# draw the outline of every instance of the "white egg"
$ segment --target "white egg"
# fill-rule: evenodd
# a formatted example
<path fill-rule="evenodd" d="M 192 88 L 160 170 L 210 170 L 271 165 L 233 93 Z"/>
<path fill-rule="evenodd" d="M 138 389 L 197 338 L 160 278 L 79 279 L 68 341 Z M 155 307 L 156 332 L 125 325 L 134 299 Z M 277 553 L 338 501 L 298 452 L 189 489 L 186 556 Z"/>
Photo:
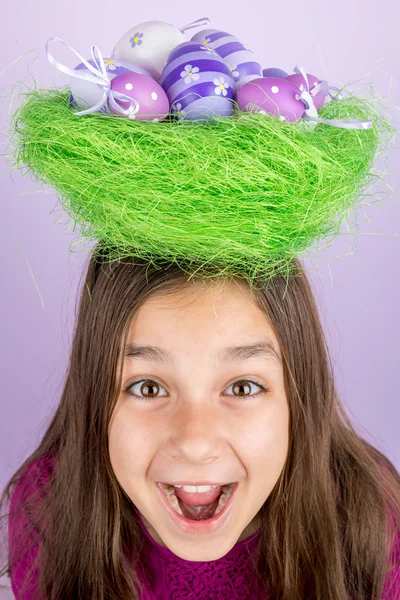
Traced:
<path fill-rule="evenodd" d="M 117 43 L 112 53 L 112 58 L 126 60 L 142 67 L 148 71 L 153 78 L 159 81 L 163 69 L 169 54 L 176 46 L 182 43 L 186 40 L 185 35 L 177 28 L 165 22 L 157 21 L 148 21 L 135 26 L 125 33 Z"/>

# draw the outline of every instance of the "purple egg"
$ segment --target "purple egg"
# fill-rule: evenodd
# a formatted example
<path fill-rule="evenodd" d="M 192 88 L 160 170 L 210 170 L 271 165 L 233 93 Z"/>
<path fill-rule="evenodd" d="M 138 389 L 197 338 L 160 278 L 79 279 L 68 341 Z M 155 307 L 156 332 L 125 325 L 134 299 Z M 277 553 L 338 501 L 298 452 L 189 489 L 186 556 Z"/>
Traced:
<path fill-rule="evenodd" d="M 267 68 L 262 71 L 263 77 L 274 77 L 285 78 L 289 75 L 288 74 L 287 72 L 279 68 Z"/>
<path fill-rule="evenodd" d="M 290 81 L 296 85 L 299 89 L 302 84 L 305 89 L 305 82 L 303 76 L 300 74 L 295 73 L 287 76 L 286 79 Z M 325 99 L 324 94 L 322 90 L 313 97 L 313 101 L 316 108 L 318 111 L 324 103 Z M 306 73 L 307 77 L 310 91 L 317 85 L 321 82 L 317 77 Z"/>
<path fill-rule="evenodd" d="M 114 78 L 111 84 L 111 89 L 125 94 L 128 96 L 137 100 L 139 104 L 139 109 L 135 114 L 129 115 L 123 115 L 119 113 L 108 103 L 109 109 L 119 116 L 132 119 L 158 121 L 165 119 L 169 112 L 169 101 L 165 92 L 158 82 L 146 75 L 131 72 L 122 74 Z M 117 104 L 126 109 L 130 108 L 128 102 L 116 99 Z"/>
<path fill-rule="evenodd" d="M 300 91 L 296 85 L 290 81 L 277 77 L 266 77 L 253 80 L 243 86 L 237 93 L 237 101 L 241 110 L 246 111 L 252 111 L 268 113 L 274 116 L 279 115 L 280 120 L 284 121 L 295 122 L 301 118 L 306 108 L 305 104 L 299 99 Z M 255 107 L 261 109 L 257 111 Z"/>
<path fill-rule="evenodd" d="M 233 111 L 233 101 L 235 89 L 235 82 L 229 68 L 222 58 L 214 51 L 210 52 L 201 42 L 188 41 L 178 45 L 170 54 L 163 70 L 160 82 L 170 101 L 172 114 L 178 119 L 183 118 L 191 120 L 202 120 L 218 116 L 230 116 Z"/>
<path fill-rule="evenodd" d="M 234 36 L 229 33 L 213 29 L 206 29 L 195 34 L 191 39 L 199 42 L 209 51 L 216 51 L 222 57 L 232 73 L 236 86 L 236 91 L 246 83 L 262 76 L 262 69 L 253 52 L 246 47 Z"/>

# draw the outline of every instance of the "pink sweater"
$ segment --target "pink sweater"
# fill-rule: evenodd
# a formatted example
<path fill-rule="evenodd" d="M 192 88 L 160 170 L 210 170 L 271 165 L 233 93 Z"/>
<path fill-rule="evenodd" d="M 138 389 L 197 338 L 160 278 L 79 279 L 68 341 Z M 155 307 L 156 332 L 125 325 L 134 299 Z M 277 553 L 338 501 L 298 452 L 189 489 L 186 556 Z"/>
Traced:
<path fill-rule="evenodd" d="M 136 511 L 139 517 L 139 522 L 142 529 L 144 542 L 141 552 L 145 553 L 145 561 L 140 560 L 138 564 L 147 564 L 148 573 L 152 588 L 145 592 L 140 600 L 220 600 L 228 598 L 232 600 L 261 600 L 263 596 L 250 576 L 251 553 L 256 549 L 259 537 L 259 532 L 239 542 L 224 556 L 217 560 L 205 562 L 185 561 L 156 542 L 149 534 L 140 516 L 140 511 Z M 15 514 L 22 497 L 35 497 L 39 500 L 44 497 L 46 482 L 53 468 L 53 460 L 42 458 L 26 470 L 12 495 L 10 505 L 10 516 L 8 533 L 10 555 L 18 547 L 18 543 L 29 548 L 29 540 L 33 539 L 31 529 L 25 516 Z M 28 571 L 38 552 L 38 547 L 34 544 L 31 550 L 11 570 L 10 578 L 13 591 L 17 600 L 44 600 L 36 595 L 39 575 L 38 567 L 28 578 Z M 400 600 L 400 565 L 388 574 L 382 600 Z M 400 531 L 394 557 L 400 562 Z M 22 594 L 21 589 L 25 579 L 29 578 L 29 585 L 26 593 Z M 23 532 L 25 537 L 22 543 L 20 537 Z"/>

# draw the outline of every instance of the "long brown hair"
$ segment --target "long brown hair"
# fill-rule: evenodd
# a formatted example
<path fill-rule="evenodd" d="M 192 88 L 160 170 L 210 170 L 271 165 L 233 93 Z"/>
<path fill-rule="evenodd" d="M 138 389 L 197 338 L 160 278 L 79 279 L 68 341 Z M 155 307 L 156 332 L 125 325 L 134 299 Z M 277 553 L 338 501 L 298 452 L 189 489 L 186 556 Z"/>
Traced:
<path fill-rule="evenodd" d="M 280 478 L 261 509 L 260 543 L 253 562 L 266 597 L 277 600 L 379 600 L 386 574 L 393 566 L 391 552 L 400 523 L 400 475 L 389 459 L 356 433 L 335 391 L 331 362 L 310 284 L 299 261 L 295 259 L 290 277 L 274 276 L 268 283 L 253 288 L 254 297 L 265 312 L 277 336 L 283 357 L 285 387 L 290 409 L 290 439 L 287 460 Z M 127 547 L 133 558 L 139 554 L 141 534 L 132 502 L 118 483 L 111 467 L 108 450 L 108 425 L 120 391 L 123 352 L 131 319 L 143 301 L 153 293 L 170 294 L 190 283 L 187 273 L 176 265 L 130 259 L 108 263 L 97 246 L 90 259 L 81 292 L 69 366 L 60 402 L 39 446 L 17 470 L 7 484 L 0 499 L 0 510 L 27 468 L 36 460 L 56 459 L 55 471 L 50 471 L 49 487 L 41 500 L 27 498 L 21 506 L 35 533 L 34 541 L 25 541 L 12 553 L 8 551 L 0 576 L 10 572 L 11 565 L 34 543 L 40 545 L 40 590 L 43 597 L 51 599 L 135 600 L 140 598 L 141 585 L 135 561 L 126 556 Z"/>

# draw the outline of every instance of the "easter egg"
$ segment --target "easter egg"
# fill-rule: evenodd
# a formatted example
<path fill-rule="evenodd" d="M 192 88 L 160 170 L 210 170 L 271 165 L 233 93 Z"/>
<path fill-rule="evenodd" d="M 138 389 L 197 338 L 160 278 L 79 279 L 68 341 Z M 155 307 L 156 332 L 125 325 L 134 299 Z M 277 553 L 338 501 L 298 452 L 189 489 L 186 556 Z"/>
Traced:
<path fill-rule="evenodd" d="M 161 77 L 160 83 L 167 94 L 171 105 L 171 111 L 177 119 L 183 118 L 192 120 L 198 120 L 207 119 L 216 116 L 228 116 L 232 114 L 235 83 L 231 71 L 223 59 L 215 52 L 209 52 L 201 42 L 189 41 L 181 44 L 174 49 L 169 56 Z"/>
<path fill-rule="evenodd" d="M 262 71 L 263 77 L 274 77 L 285 78 L 289 75 L 288 74 L 287 72 L 281 69 L 277 68 L 267 68 Z"/>
<path fill-rule="evenodd" d="M 135 26 L 125 33 L 117 43 L 112 53 L 113 58 L 130 61 L 142 67 L 148 71 L 152 77 L 159 81 L 163 68 L 170 53 L 174 48 L 186 40 L 185 35 L 180 30 L 165 22 L 157 21 L 148 21 Z"/>
<path fill-rule="evenodd" d="M 123 115 L 113 108 L 108 100 L 109 109 L 119 116 L 133 119 L 159 121 L 165 119 L 169 112 L 170 107 L 168 98 L 165 92 L 158 82 L 149 76 L 137 73 L 129 72 L 116 76 L 111 83 L 111 89 L 122 93 L 137 100 L 139 104 L 138 112 L 127 115 Z M 129 103 L 115 98 L 116 103 L 125 109 L 129 109 Z"/>
<path fill-rule="evenodd" d="M 192 37 L 192 41 L 198 41 L 207 49 L 216 51 L 218 55 L 222 57 L 228 66 L 236 84 L 236 90 L 240 89 L 244 84 L 251 80 L 262 76 L 262 69 L 251 50 L 247 49 L 236 37 L 228 33 L 212 29 L 209 29 L 198 32 Z"/>
<path fill-rule="evenodd" d="M 297 122 L 304 113 L 306 107 L 302 100 L 299 99 L 300 91 L 298 87 L 290 81 L 277 77 L 266 77 L 253 80 L 245 85 L 238 91 L 237 100 L 240 108 L 244 111 L 250 111 L 263 112 L 278 116 L 281 121 Z M 259 108 L 259 111 L 250 105 L 252 104 Z"/>
<path fill-rule="evenodd" d="M 304 78 L 299 72 L 299 74 L 295 73 L 287 76 L 286 79 L 290 81 L 296 85 L 300 89 L 301 84 L 306 89 Z M 325 99 L 324 93 L 322 89 L 314 96 L 312 96 L 315 107 L 318 111 L 324 103 Z M 320 83 L 320 80 L 316 77 L 310 74 L 306 74 L 309 86 L 310 93 L 314 87 Z"/>
<path fill-rule="evenodd" d="M 103 90 L 95 83 L 74 77 L 70 77 L 70 90 L 71 92 L 69 101 L 71 106 L 87 109 L 97 104 L 101 99 L 103 95 Z M 134 72 L 148 75 L 148 73 L 141 67 L 126 61 L 122 61 L 104 58 L 104 66 L 110 81 L 120 74 Z M 86 66 L 83 62 L 75 67 L 75 71 L 86 73 L 92 76 L 94 75 Z M 106 104 L 98 112 L 110 113 Z M 86 61 L 92 66 L 96 66 L 92 58 Z"/>

